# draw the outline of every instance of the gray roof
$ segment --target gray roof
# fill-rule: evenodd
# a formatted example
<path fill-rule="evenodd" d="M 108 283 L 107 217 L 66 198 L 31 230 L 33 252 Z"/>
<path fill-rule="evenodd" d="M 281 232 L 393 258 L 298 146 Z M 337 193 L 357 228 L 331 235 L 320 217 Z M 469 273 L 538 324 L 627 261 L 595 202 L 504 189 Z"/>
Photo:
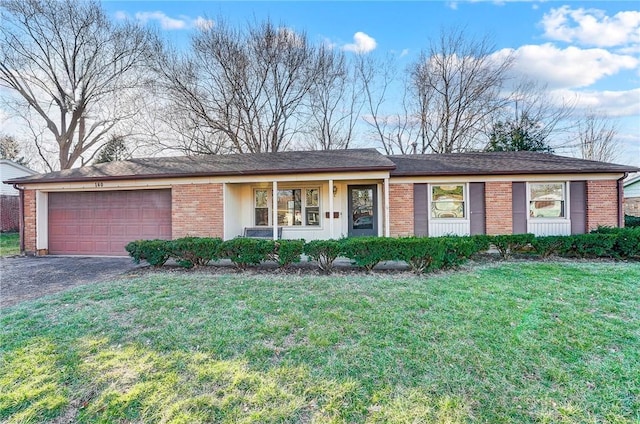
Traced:
<path fill-rule="evenodd" d="M 398 155 L 389 157 L 397 166 L 391 173 L 392 176 L 404 176 L 421 175 L 426 176 L 459 175 L 489 175 L 538 174 L 571 173 L 609 173 L 632 172 L 639 170 L 634 167 L 560 156 L 546 153 L 521 151 L 517 152 L 486 152 L 418 155 Z"/>
<path fill-rule="evenodd" d="M 268 153 L 144 158 L 113 162 L 24 177 L 7 181 L 13 183 L 61 182 L 164 178 L 169 177 L 222 176 L 280 174 L 298 174 L 320 172 L 339 172 L 389 170 L 392 176 L 485 175 L 581 173 L 616 173 L 640 171 L 640 168 L 532 152 L 489 152 L 446 154 L 384 156 L 375 149 L 351 149 L 347 150 L 313 151 L 295 151 Z"/>
<path fill-rule="evenodd" d="M 338 172 L 388 170 L 395 168 L 394 163 L 374 149 L 351 149 L 349 150 L 312 151 L 292 151 L 269 153 L 168 157 L 143 158 L 112 162 L 42 174 L 13 180 L 8 183 L 62 182 L 135 179 L 145 179 L 171 177 L 216 176 L 283 174 L 296 174 L 320 172 Z"/>

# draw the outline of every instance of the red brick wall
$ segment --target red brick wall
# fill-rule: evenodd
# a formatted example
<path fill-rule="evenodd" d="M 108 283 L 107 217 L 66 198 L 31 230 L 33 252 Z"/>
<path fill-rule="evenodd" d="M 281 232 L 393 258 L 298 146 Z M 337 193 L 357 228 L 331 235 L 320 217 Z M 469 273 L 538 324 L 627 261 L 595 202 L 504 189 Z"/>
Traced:
<path fill-rule="evenodd" d="M 605 226 L 618 227 L 618 189 L 616 180 L 594 181 L 587 181 L 587 182 L 587 227 L 588 231 L 596 228 L 599 226 Z"/>
<path fill-rule="evenodd" d="M 213 237 L 223 237 L 224 232 L 223 201 L 223 184 L 190 184 L 188 185 L 176 185 L 172 187 L 172 239 L 188 236 Z"/>
<path fill-rule="evenodd" d="M 414 207 L 413 184 L 407 183 L 405 184 L 389 184 L 389 191 L 390 235 L 394 237 L 410 236 L 414 235 Z"/>
<path fill-rule="evenodd" d="M 36 194 L 35 190 L 24 190 L 24 232 L 25 252 L 32 254 L 36 252 Z"/>
<path fill-rule="evenodd" d="M 487 235 L 510 234 L 513 232 L 512 199 L 512 182 L 485 182 L 486 228 Z"/>
<path fill-rule="evenodd" d="M 9 231 L 14 232 L 18 231 L 20 214 L 19 207 L 19 196 L 0 195 L 0 231 L 7 232 Z"/>

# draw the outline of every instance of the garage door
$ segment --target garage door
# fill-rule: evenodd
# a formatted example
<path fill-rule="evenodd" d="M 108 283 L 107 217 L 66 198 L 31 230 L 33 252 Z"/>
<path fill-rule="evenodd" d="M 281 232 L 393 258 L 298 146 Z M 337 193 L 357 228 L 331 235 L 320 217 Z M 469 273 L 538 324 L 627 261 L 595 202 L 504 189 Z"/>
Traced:
<path fill-rule="evenodd" d="M 141 239 L 171 239 L 171 190 L 151 190 L 49 193 L 48 198 L 49 226 L 49 254 L 90 255 L 103 255 L 126 256 L 125 245 L 131 241 Z"/>

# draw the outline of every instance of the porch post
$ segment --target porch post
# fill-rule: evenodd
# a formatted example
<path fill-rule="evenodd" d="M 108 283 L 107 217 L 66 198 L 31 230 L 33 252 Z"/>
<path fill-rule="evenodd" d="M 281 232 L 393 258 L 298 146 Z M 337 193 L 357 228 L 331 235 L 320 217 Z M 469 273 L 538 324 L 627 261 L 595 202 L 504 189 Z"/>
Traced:
<path fill-rule="evenodd" d="M 273 181 L 272 186 L 272 217 L 273 235 L 273 239 L 276 240 L 278 239 L 278 201 L 277 199 L 278 185 L 277 181 Z"/>
<path fill-rule="evenodd" d="M 329 187 L 328 191 L 329 201 L 329 231 L 330 239 L 334 239 L 334 225 L 333 210 L 334 208 L 333 179 L 329 179 Z"/>
<path fill-rule="evenodd" d="M 385 224 L 384 237 L 390 237 L 390 218 L 389 214 L 390 208 L 389 182 L 389 178 L 384 178 L 384 210 Z"/>

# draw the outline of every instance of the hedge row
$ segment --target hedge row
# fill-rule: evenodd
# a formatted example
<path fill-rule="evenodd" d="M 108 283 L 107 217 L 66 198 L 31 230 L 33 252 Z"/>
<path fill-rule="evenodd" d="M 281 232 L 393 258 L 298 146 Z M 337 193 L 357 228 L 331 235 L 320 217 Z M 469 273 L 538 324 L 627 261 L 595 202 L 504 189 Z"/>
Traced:
<path fill-rule="evenodd" d="M 566 236 L 552 236 L 536 237 L 530 234 L 488 236 L 484 235 L 461 237 L 452 236 L 442 237 L 413 237 L 403 238 L 363 237 L 334 240 L 315 240 L 306 243 L 302 240 L 270 240 L 247 238 L 237 238 L 225 241 L 218 238 L 206 238 L 188 237 L 171 241 L 161 240 L 142 240 L 129 243 L 125 248 L 137 264 L 143 260 L 154 266 L 161 266 L 172 257 L 179 265 L 187 268 L 206 265 L 211 261 L 228 258 L 239 270 L 268 261 L 275 261 L 283 268 L 289 267 L 292 263 L 299 262 L 302 254 L 317 262 L 320 269 L 328 274 L 331 270 L 337 257 L 347 257 L 356 265 L 370 272 L 379 263 L 385 261 L 404 261 L 417 274 L 459 266 L 475 254 L 486 251 L 493 245 L 502 258 L 507 258 L 515 252 L 526 252 L 544 257 L 555 255 L 586 258 L 606 257 L 623 259 L 630 258 L 640 258 L 640 227 L 620 229 L 603 227 L 589 234 Z"/>

